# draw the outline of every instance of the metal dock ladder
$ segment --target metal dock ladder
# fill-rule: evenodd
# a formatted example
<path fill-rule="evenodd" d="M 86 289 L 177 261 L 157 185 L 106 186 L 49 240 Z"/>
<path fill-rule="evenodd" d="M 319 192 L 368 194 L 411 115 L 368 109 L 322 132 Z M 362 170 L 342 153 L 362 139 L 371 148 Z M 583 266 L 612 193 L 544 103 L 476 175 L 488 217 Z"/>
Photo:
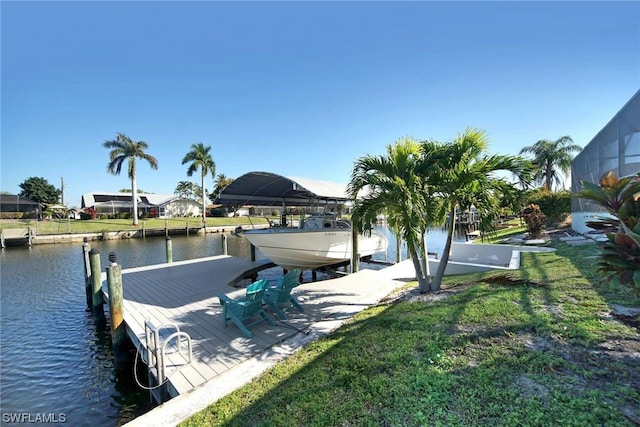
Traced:
<path fill-rule="evenodd" d="M 156 385 L 149 388 L 151 398 L 155 399 L 157 403 L 161 403 L 168 399 L 167 387 L 163 387 L 172 373 L 177 371 L 180 366 L 192 363 L 192 345 L 191 338 L 188 333 L 180 330 L 177 324 L 173 323 L 164 323 L 156 327 L 150 320 L 145 320 L 145 333 L 147 352 L 147 364 L 149 380 L 152 385 L 155 381 Z M 165 337 L 161 337 L 160 330 L 174 330 L 174 332 Z M 187 343 L 186 354 L 183 354 L 183 345 L 181 344 L 184 339 Z M 175 369 L 171 372 L 167 372 L 167 365 L 172 365 Z M 171 351 L 167 352 L 169 346 Z"/>

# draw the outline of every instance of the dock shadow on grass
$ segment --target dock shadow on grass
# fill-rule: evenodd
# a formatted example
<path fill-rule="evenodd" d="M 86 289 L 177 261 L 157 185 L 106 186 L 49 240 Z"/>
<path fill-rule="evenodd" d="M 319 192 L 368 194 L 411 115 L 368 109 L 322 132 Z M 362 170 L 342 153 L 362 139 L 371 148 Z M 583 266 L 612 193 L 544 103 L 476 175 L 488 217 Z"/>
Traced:
<path fill-rule="evenodd" d="M 525 254 L 522 269 L 508 274 L 488 273 L 447 278 L 442 291 L 421 295 L 415 289 L 364 312 L 338 330 L 297 353 L 247 386 L 221 399 L 188 421 L 184 425 L 486 425 L 632 425 L 640 423 L 640 336 L 637 330 L 605 315 L 609 302 L 593 286 L 586 271 L 579 268 L 580 259 L 562 252 L 545 254 Z"/>

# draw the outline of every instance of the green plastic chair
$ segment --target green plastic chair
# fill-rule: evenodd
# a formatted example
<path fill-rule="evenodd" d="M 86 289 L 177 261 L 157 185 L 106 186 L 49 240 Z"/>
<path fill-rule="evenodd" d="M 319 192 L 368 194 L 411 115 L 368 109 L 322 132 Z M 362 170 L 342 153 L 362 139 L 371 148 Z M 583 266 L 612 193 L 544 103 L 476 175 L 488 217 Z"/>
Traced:
<path fill-rule="evenodd" d="M 288 319 L 283 310 L 293 307 L 302 312 L 304 311 L 302 307 L 294 296 L 291 295 L 291 291 L 300 284 L 299 278 L 301 270 L 297 269 L 294 269 L 289 271 L 279 279 L 278 284 L 273 286 L 267 287 L 263 299 L 265 303 L 280 319 L 284 320 Z"/>
<path fill-rule="evenodd" d="M 262 307 L 262 301 L 268 281 L 264 279 L 253 283 L 246 288 L 246 293 L 244 299 L 235 299 L 231 298 L 226 295 L 219 295 L 218 297 L 223 308 L 223 323 L 226 328 L 228 320 L 231 320 L 243 333 L 247 338 L 252 338 L 253 334 L 249 331 L 248 327 L 252 326 L 264 320 L 271 325 L 275 325 L 275 323 Z M 254 319 L 259 316 L 257 320 Z"/>

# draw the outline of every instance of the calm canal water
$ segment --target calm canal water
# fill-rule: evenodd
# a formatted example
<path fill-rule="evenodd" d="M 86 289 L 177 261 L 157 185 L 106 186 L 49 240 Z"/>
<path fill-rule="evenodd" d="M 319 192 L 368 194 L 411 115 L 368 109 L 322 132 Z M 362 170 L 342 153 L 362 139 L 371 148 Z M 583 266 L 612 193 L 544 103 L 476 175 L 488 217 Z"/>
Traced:
<path fill-rule="evenodd" d="M 114 366 L 108 325 L 96 325 L 92 314 L 86 310 L 81 243 L 25 247 L 11 247 L 0 252 L 0 425 L 11 425 L 19 418 L 23 423 L 44 418 L 50 421 L 65 421 L 72 426 L 115 426 L 123 424 L 151 409 L 147 392 L 140 389 L 135 382 L 132 368 L 129 374 L 117 374 Z M 139 239 L 92 242 L 92 247 L 100 251 L 104 271 L 109 252 L 116 252 L 119 265 L 126 268 L 165 263 L 165 238 Z M 173 259 L 178 261 L 222 254 L 221 234 L 204 235 L 172 237 Z M 228 250 L 230 255 L 249 258 L 250 249 L 245 238 L 228 235 Z M 428 233 L 429 251 L 443 252 L 445 236 L 438 230 Z M 382 229 L 390 238 L 388 260 L 395 260 L 395 241 L 388 229 Z M 260 273 L 260 278 L 276 278 L 282 270 L 275 268 Z M 305 281 L 310 281 L 310 272 L 305 272 Z M 380 254 L 375 257 L 383 261 L 386 256 Z"/>

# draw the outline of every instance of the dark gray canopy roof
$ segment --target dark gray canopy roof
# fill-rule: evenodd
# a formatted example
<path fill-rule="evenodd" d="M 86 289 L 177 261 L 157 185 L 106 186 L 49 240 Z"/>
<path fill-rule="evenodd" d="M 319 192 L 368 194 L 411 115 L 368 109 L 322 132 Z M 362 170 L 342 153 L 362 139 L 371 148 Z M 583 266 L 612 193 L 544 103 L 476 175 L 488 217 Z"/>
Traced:
<path fill-rule="evenodd" d="M 216 202 L 225 205 L 241 205 L 280 206 L 284 204 L 292 206 L 307 206 L 326 203 L 338 202 L 342 203 L 347 201 L 346 190 L 346 185 L 327 181 L 319 181 L 296 177 L 287 177 L 267 172 L 249 172 L 236 179 L 221 192 Z"/>

